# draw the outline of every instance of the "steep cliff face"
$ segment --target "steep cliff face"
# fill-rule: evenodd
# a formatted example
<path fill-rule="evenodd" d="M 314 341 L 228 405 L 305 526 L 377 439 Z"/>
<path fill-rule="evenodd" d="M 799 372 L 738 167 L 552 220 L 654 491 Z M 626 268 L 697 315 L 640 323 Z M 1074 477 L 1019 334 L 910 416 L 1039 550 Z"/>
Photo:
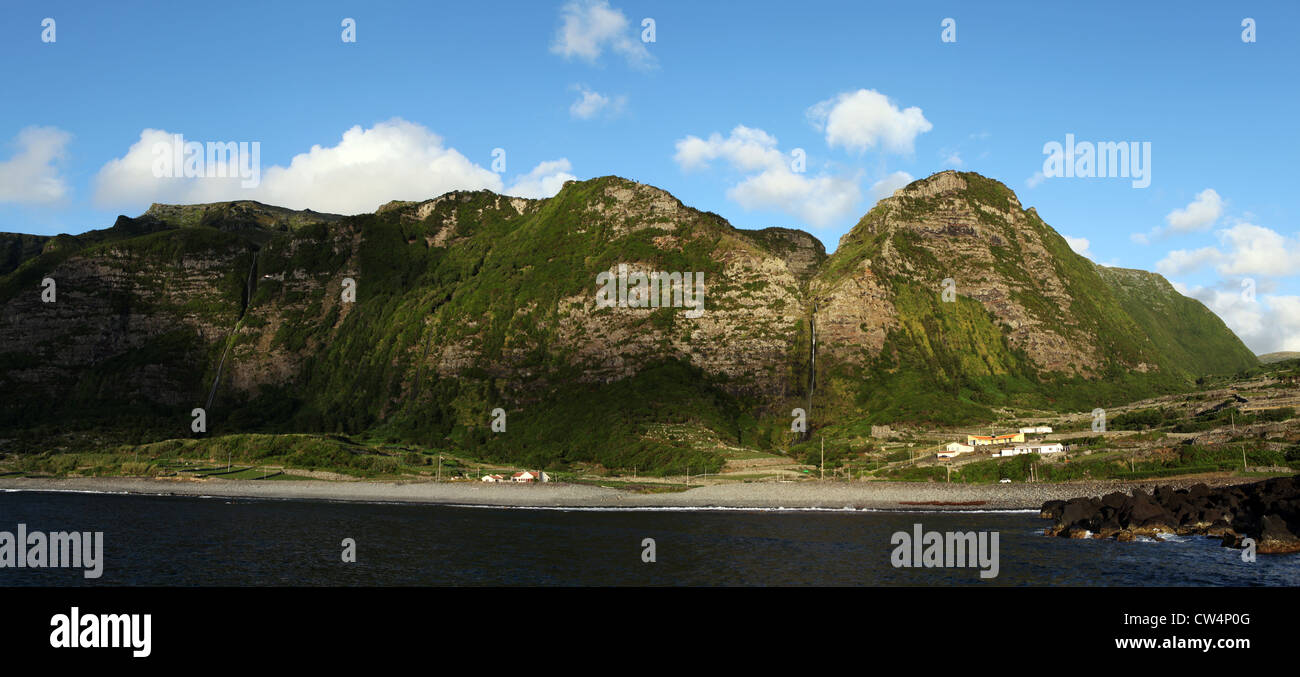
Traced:
<path fill-rule="evenodd" d="M 23 262 L 40 254 L 50 237 L 15 233 L 0 233 L 0 275 L 6 275 L 14 270 Z"/>
<path fill-rule="evenodd" d="M 912 183 L 877 204 L 844 238 L 813 280 L 810 293 L 817 304 L 829 381 L 855 393 L 854 406 L 901 414 L 917 406 L 899 407 L 898 398 L 914 398 L 917 390 L 951 394 L 951 398 L 931 398 L 921 409 L 937 413 L 951 404 L 960 410 L 967 405 L 1101 405 L 1126 390 L 1175 389 L 1197 375 L 1237 371 L 1256 363 L 1252 354 L 1214 315 L 1198 303 L 1180 295 L 1158 275 L 1144 272 L 1142 285 L 1075 254 L 1061 236 L 1045 224 L 1034 209 L 1024 209 L 1008 187 L 977 174 L 946 171 Z"/>
<path fill-rule="evenodd" d="M 1139 389 L 1175 389 L 1202 373 L 1237 370 L 1255 359 L 1213 315 L 1151 274 L 1100 268 L 1082 258 L 1002 185 L 978 175 L 945 172 L 907 186 L 872 209 L 829 257 L 815 237 L 790 229 L 738 230 L 715 215 L 688 208 L 663 190 L 614 177 L 569 183 L 553 199 L 527 200 L 484 192 L 453 192 L 424 202 L 391 202 L 372 214 L 344 217 L 243 202 L 187 206 L 155 205 L 138 219 L 121 218 L 111 229 L 36 243 L 13 239 L 17 268 L 0 278 L 0 389 L 18 394 L 0 422 L 10 430 L 74 420 L 188 431 L 190 408 L 208 406 L 211 430 L 346 431 L 458 446 L 487 455 L 647 467 L 691 458 L 691 449 L 649 434 L 650 424 L 699 425 L 729 443 L 763 445 L 788 427 L 790 406 L 805 406 L 809 379 L 810 319 L 818 327 L 814 423 L 851 419 L 932 420 L 979 417 L 998 404 L 1074 405 Z M 488 432 L 489 414 L 498 407 L 510 414 L 509 437 Z M 56 280 L 57 302 L 43 303 L 41 282 Z M 639 304 L 650 285 L 660 286 L 659 304 Z"/>
<path fill-rule="evenodd" d="M 999 184 L 980 177 L 945 172 L 910 185 L 881 201 L 847 236 L 813 291 L 825 298 L 831 307 L 843 306 L 862 289 L 871 290 L 867 326 L 888 329 L 899 325 L 899 312 L 888 297 L 921 289 L 942 303 L 944 287 L 950 288 L 950 304 L 966 298 L 979 303 L 1000 327 L 1011 348 L 1021 350 L 1040 371 L 1086 376 L 1099 375 L 1104 359 L 1097 337 L 1090 332 L 1070 288 L 1096 280 L 1073 280 L 1071 275 L 1090 272 L 1087 265 L 1068 266 L 1057 263 L 1062 256 L 1078 257 L 1060 248 L 1060 236 L 1044 227 L 1033 212 L 1023 211 L 1015 196 Z M 884 344 L 879 329 L 866 344 L 875 356 Z M 940 304 L 937 313 L 951 310 Z M 887 286 L 894 294 L 881 292 Z"/>
<path fill-rule="evenodd" d="M 241 306 L 241 270 L 247 271 L 252 257 L 237 238 L 196 230 L 175 230 L 45 254 L 33 259 L 5 282 L 27 282 L 5 286 L 6 298 L 0 309 L 0 343 L 6 401 L 5 423 L 72 421 L 89 414 L 111 418 L 124 414 L 150 416 L 158 409 L 178 410 L 193 402 L 211 368 L 209 355 L 235 322 Z M 48 278 L 53 286 L 40 284 Z"/>

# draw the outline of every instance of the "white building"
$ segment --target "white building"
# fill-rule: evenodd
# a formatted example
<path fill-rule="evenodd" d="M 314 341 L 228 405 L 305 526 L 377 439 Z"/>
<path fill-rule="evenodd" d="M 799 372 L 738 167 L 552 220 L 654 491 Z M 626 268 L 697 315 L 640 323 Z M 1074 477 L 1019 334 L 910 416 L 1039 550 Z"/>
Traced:
<path fill-rule="evenodd" d="M 1024 427 L 1019 429 L 1019 432 L 1023 434 L 1049 434 L 1053 432 L 1053 428 L 1049 426 L 1037 426 L 1035 427 Z"/>
<path fill-rule="evenodd" d="M 546 482 L 550 481 L 549 475 L 542 471 L 523 471 L 517 472 L 512 475 L 511 481 L 518 483 L 529 483 L 537 481 Z"/>
<path fill-rule="evenodd" d="M 963 444 L 959 442 L 953 442 L 946 445 L 945 450 L 938 453 L 938 458 L 952 458 L 960 454 L 974 451 L 974 446 Z"/>
<path fill-rule="evenodd" d="M 1049 443 L 1021 444 L 1011 448 L 1003 448 L 996 456 L 1007 457 L 1023 454 L 1029 454 L 1033 453 L 1042 454 L 1048 454 L 1059 453 L 1063 451 L 1063 445 L 1058 442 L 1053 442 Z"/>
<path fill-rule="evenodd" d="M 503 482 L 506 480 L 502 475 L 496 474 L 490 474 L 488 475 L 484 475 L 481 479 L 481 481 L 490 483 Z"/>

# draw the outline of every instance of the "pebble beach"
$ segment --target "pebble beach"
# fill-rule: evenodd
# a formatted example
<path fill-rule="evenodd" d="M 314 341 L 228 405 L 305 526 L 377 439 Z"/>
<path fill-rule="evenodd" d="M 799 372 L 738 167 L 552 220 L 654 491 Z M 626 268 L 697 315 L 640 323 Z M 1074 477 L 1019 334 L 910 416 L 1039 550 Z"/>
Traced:
<path fill-rule="evenodd" d="M 423 503 L 453 505 L 555 508 L 627 508 L 840 509 L 946 511 L 971 510 L 1036 510 L 1046 501 L 1105 494 L 1140 487 L 1149 492 L 1157 485 L 1184 487 L 1201 481 L 1214 487 L 1256 481 L 1248 478 L 1203 478 L 1133 482 L 1112 481 L 1010 484 L 966 484 L 882 482 L 766 482 L 719 484 L 670 493 L 638 493 L 614 488 L 570 483 L 523 484 L 496 484 L 477 482 L 358 481 L 342 482 L 312 480 L 288 482 L 207 479 L 202 481 L 136 478 L 0 478 L 0 491 L 58 491 L 269 499 Z"/>

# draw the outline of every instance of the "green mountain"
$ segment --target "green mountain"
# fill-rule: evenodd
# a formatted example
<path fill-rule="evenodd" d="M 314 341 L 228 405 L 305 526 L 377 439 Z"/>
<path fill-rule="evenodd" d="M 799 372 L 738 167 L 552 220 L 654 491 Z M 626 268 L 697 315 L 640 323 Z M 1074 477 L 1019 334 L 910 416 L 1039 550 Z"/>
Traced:
<path fill-rule="evenodd" d="M 809 407 L 812 427 L 849 422 L 952 422 L 988 419 L 999 405 L 1085 409 L 1188 388 L 1198 376 L 1239 372 L 1258 362 L 1217 317 L 1152 273 L 1099 267 L 1071 251 L 1063 239 L 1001 184 L 976 174 L 945 172 L 914 183 L 874 206 L 829 256 L 813 236 L 791 229 L 741 230 L 714 214 L 691 209 L 662 190 L 615 177 L 568 183 L 553 199 L 527 200 L 485 192 L 453 192 L 425 202 L 390 202 L 372 214 L 344 217 L 243 202 L 187 206 L 155 205 L 138 219 L 121 217 L 112 228 L 73 237 L 0 236 L 10 268 L 0 278 L 0 386 L 6 394 L 0 436 L 27 450 L 72 429 L 142 441 L 191 436 L 192 409 L 204 408 L 208 435 L 253 431 L 343 433 L 444 448 L 483 458 L 554 467 L 577 462 L 646 469 L 719 466 L 718 445 L 769 448 L 789 439 L 792 407 Z M 665 274 L 660 307 L 636 307 L 651 272 Z M 602 288 L 629 302 L 602 307 Z M 48 279 L 54 282 L 55 302 L 42 301 Z M 703 309 L 691 310 L 692 287 L 702 295 Z"/>
<path fill-rule="evenodd" d="M 1084 409 L 1181 389 L 1200 375 L 1233 373 L 1258 364 L 1252 353 L 1202 304 L 1179 294 L 1158 274 L 1098 266 L 1072 251 L 1062 237 L 1043 222 L 1034 208 L 1024 209 L 1007 186 L 977 174 L 946 171 L 914 182 L 879 203 L 847 234 L 812 283 L 811 294 L 824 318 L 826 388 L 855 394 L 828 403 L 840 417 L 862 412 L 874 420 L 930 419 L 944 422 L 988 415 L 988 406 L 1023 406 Z M 952 287 L 951 302 L 942 300 L 946 279 Z"/>

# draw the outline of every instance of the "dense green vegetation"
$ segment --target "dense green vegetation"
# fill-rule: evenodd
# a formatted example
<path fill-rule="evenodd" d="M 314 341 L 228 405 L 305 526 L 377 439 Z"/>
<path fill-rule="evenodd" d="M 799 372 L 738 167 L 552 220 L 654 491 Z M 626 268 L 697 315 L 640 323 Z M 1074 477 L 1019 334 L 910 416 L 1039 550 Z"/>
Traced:
<path fill-rule="evenodd" d="M 995 483 L 1004 478 L 1017 482 L 1029 481 L 1032 477 L 1037 481 L 1055 481 L 1152 478 L 1243 469 L 1243 453 L 1246 466 L 1284 466 L 1287 462 L 1286 452 L 1275 451 L 1258 442 L 1244 442 L 1216 447 L 1181 445 L 1175 453 L 1141 458 L 1137 460 L 1114 455 L 1076 456 L 1069 463 L 1047 462 L 1037 454 L 1024 454 L 1005 459 L 990 459 L 964 464 L 949 471 L 943 466 L 911 466 L 893 469 L 883 475 L 889 479 L 908 481 L 946 481 L 968 483 Z"/>
<path fill-rule="evenodd" d="M 1110 422 L 1111 428 L 1129 430 L 1166 429 L 1170 432 L 1179 433 L 1199 432 L 1231 424 L 1246 425 L 1257 423 L 1284 421 L 1295 416 L 1295 410 L 1291 407 L 1283 407 L 1242 413 L 1237 407 L 1225 407 L 1220 409 L 1207 411 L 1191 416 L 1185 416 L 1171 409 L 1143 409 L 1126 412 L 1113 418 Z"/>
<path fill-rule="evenodd" d="M 842 416 L 861 415 L 874 422 L 904 421 L 937 424 L 958 424 L 992 419 L 991 408 L 1008 407 L 1086 410 L 1187 390 L 1206 376 L 1240 374 L 1258 364 L 1253 355 L 1219 319 L 1198 302 L 1182 296 L 1157 274 L 1099 267 L 1078 254 L 1032 210 L 1023 211 L 1025 226 L 1013 226 L 979 207 L 983 205 L 1004 212 L 1015 211 L 1012 192 L 1001 183 L 973 173 L 960 172 L 967 187 L 957 198 L 971 206 L 980 223 L 988 228 L 993 273 L 1013 284 L 1011 295 L 1045 329 L 1063 337 L 1090 337 L 1100 345 L 1100 373 L 1088 378 L 1041 370 L 1008 342 L 1004 326 L 978 302 L 959 295 L 953 304 L 940 301 L 937 282 L 957 272 L 938 260 L 918 232 L 889 226 L 930 216 L 939 208 L 953 209 L 942 196 L 907 196 L 878 204 L 855 227 L 820 269 L 816 280 L 829 287 L 892 247 L 910 263 L 906 276 L 885 276 L 900 326 L 889 333 L 881 356 L 864 367 L 825 362 L 819 375 L 834 394 L 823 406 Z M 1025 266 L 1024 234 L 1017 228 L 1032 230 L 1046 246 L 1057 277 L 1064 281 L 1070 301 L 1068 312 L 1033 290 L 1040 288 L 1035 272 Z M 845 391 L 857 391 L 852 407 L 836 397 Z M 1138 363 L 1158 367 L 1134 370 Z"/>
<path fill-rule="evenodd" d="M 263 477 L 272 473 L 271 467 L 284 467 L 331 472 L 360 477 L 376 477 L 429 469 L 437 460 L 436 450 L 368 445 L 345 436 L 298 434 L 236 434 L 196 439 L 171 439 L 160 442 L 107 446 L 101 450 L 72 453 L 38 453 L 19 456 L 13 467 L 16 471 L 31 475 L 63 475 L 73 473 L 92 476 L 128 475 L 145 476 L 165 476 L 184 472 L 199 476 L 215 476 L 231 479 Z M 443 462 L 443 472 L 449 476 L 465 467 L 448 457 Z"/>
<path fill-rule="evenodd" d="M 798 235 L 783 229 L 738 231 L 713 213 L 680 211 L 669 230 L 644 227 L 664 219 L 662 198 L 615 176 L 568 184 L 549 201 L 515 201 L 484 191 L 450 193 L 434 203 L 394 203 L 375 213 L 340 218 L 245 203 L 154 208 L 141 219 L 122 218 L 110 229 L 44 240 L 0 236 L 0 303 L 51 323 L 52 339 L 41 345 L 9 345 L 0 350 L 0 388 L 19 394 L 0 411 L 0 434 L 21 452 L 49 451 L 60 434 L 79 431 L 103 447 L 129 445 L 156 459 L 171 454 L 147 444 L 190 434 L 190 411 L 207 405 L 207 430 L 195 441 L 249 464 L 278 463 L 384 473 L 390 463 L 416 467 L 421 460 L 371 453 L 352 438 L 438 449 L 515 466 L 636 468 L 645 474 L 714 473 L 723 465 L 723 446 L 782 451 L 791 445 L 789 409 L 806 405 L 809 343 L 806 320 L 737 332 L 769 331 L 786 350 L 773 360 L 781 394 L 757 392 L 749 375 L 724 376 L 689 364 L 674 345 L 694 343 L 694 325 L 668 309 L 631 316 L 605 335 L 585 335 L 574 299 L 594 294 L 596 274 L 632 260 L 656 270 L 704 272 L 713 300 L 735 290 L 734 306 L 771 287 L 766 279 L 728 287 L 727 263 L 736 251 L 788 256 Z M 1193 387 L 1195 379 L 1256 368 L 1252 358 L 1216 317 L 1157 278 L 1103 270 L 1071 252 L 1064 240 L 1030 212 L 1029 227 L 1040 232 L 1073 299 L 1069 314 L 1034 293 L 1018 291 L 1014 298 L 1062 336 L 1099 336 L 1109 360 L 1092 379 L 1043 372 L 1007 340 L 1006 329 L 983 303 L 965 296 L 944 304 L 933 287 L 901 275 L 882 280 L 899 319 L 878 358 L 818 362 L 813 428 L 899 422 L 948 425 L 991 420 L 999 407 L 1085 410 Z M 942 267 L 922 235 L 884 227 L 896 214 L 877 206 L 831 256 L 813 246 L 816 283 L 832 284 L 887 248 L 930 278 L 942 279 Z M 1003 243 L 992 251 L 1000 272 L 1032 291 L 1035 275 L 1019 264 L 1025 248 L 1011 226 L 979 209 L 976 215 Z M 1015 207 L 1005 185 L 964 173 L 968 203 L 1007 212 Z M 56 275 L 73 312 L 47 312 L 34 300 L 46 275 Z M 869 449 L 860 432 L 826 448 L 827 465 L 846 465 Z M 61 368 L 60 352 L 74 345 L 97 356 L 84 369 Z M 624 362 L 623 344 L 653 340 L 653 358 Z M 902 214 L 925 215 L 941 203 L 934 197 L 902 200 Z M 822 451 L 797 440 L 791 453 L 806 461 Z M 342 302 L 344 277 L 356 282 L 356 303 Z M 1156 428 L 1174 424 L 1133 414 L 1132 423 Z M 806 296 L 811 282 L 800 277 L 787 298 Z M 507 413 L 506 432 L 490 428 L 498 407 Z M 1160 367 L 1145 374 L 1127 366 L 1141 362 Z"/>

